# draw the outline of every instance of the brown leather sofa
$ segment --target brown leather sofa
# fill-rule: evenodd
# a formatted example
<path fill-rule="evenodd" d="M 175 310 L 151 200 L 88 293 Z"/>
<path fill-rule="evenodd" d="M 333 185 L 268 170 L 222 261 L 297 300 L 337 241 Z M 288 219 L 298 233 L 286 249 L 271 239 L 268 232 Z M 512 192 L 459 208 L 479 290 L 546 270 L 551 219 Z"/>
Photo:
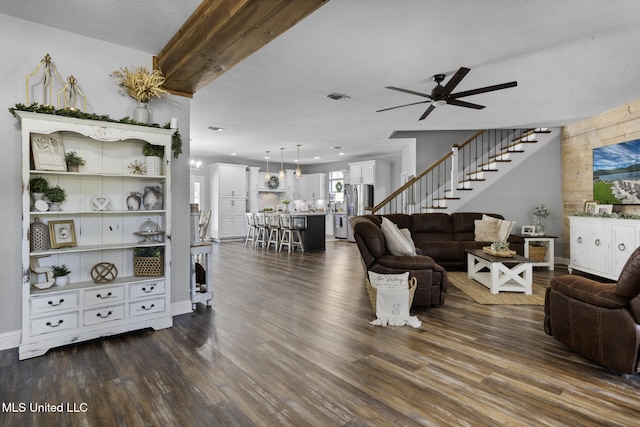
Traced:
<path fill-rule="evenodd" d="M 566 275 L 553 278 L 546 292 L 544 329 L 546 333 L 583 356 L 607 368 L 623 373 L 636 374 L 640 372 L 639 354 L 640 350 L 640 247 L 631 254 L 616 283 L 602 283 L 582 276 Z"/>
<path fill-rule="evenodd" d="M 389 274 L 409 271 L 411 276 L 416 276 L 418 283 L 413 306 L 439 306 L 444 303 L 448 282 L 445 270 L 466 270 L 466 256 L 465 249 L 480 248 L 492 242 L 474 242 L 475 220 L 482 219 L 483 213 L 468 212 L 448 214 L 443 213 L 405 214 L 394 214 L 384 215 L 401 229 L 406 228 L 410 230 L 412 238 L 418 252 L 418 256 L 395 256 L 388 253 L 385 247 L 385 239 L 381 229 L 382 215 L 366 215 L 353 217 L 350 222 L 356 242 L 360 251 L 362 264 L 365 271 L 372 271 L 383 274 Z M 512 249 L 522 255 L 524 250 L 524 240 L 513 236 L 509 239 Z M 487 214 L 500 219 L 504 219 L 501 215 Z"/>

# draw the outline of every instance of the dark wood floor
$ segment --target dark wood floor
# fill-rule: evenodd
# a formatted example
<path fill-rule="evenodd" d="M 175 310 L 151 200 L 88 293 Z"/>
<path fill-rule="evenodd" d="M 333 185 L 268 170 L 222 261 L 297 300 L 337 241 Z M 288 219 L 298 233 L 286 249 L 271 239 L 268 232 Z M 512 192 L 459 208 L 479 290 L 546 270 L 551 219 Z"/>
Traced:
<path fill-rule="evenodd" d="M 339 241 L 328 243 L 326 253 L 291 254 L 248 248 L 238 241 L 214 245 L 214 307 L 207 308 L 200 304 L 195 312 L 175 317 L 173 328 L 160 331 L 143 331 L 53 350 L 44 356 L 19 362 L 16 349 L 0 352 L 1 383 L 0 388 L 0 426 L 100 425 L 105 426 L 229 426 L 415 426 L 493 426 L 500 425 L 637 426 L 640 419 L 640 377 L 620 376 L 594 365 L 543 334 L 543 306 L 479 306 L 452 286 L 443 307 L 412 312 L 423 321 L 422 328 L 399 327 L 381 328 L 368 325 L 374 317 L 363 284 L 363 275 L 355 245 Z M 30 404 L 62 404 L 87 412 L 30 413 Z M 536 269 L 535 280 L 547 283 L 552 273 Z M 24 413 L 8 411 L 10 403 L 27 405 Z"/>

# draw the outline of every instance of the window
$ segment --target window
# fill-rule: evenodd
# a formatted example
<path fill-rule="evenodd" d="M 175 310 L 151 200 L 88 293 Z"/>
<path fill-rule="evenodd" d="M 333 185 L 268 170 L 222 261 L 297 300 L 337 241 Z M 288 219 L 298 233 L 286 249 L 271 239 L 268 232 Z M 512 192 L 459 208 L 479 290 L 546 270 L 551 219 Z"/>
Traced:
<path fill-rule="evenodd" d="M 330 171 L 329 174 L 329 180 L 330 200 L 331 202 L 340 203 L 344 202 L 344 171 Z"/>

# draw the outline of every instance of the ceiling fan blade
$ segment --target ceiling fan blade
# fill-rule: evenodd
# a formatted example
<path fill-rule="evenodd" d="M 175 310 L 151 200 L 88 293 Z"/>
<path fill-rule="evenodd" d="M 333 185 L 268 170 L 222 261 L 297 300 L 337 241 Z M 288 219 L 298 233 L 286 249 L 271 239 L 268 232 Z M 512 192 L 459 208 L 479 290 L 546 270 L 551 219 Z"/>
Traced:
<path fill-rule="evenodd" d="M 430 98 L 432 97 L 428 94 L 426 94 L 410 90 L 396 87 L 390 86 L 388 86 L 385 88 L 398 91 L 423 97 Z"/>
<path fill-rule="evenodd" d="M 468 102 L 450 98 L 446 101 L 448 105 L 452 105 L 462 107 L 477 109 L 481 109 L 485 108 L 485 106 Z"/>
<path fill-rule="evenodd" d="M 451 78 L 444 87 L 441 93 L 440 92 L 440 97 L 445 98 L 450 94 L 466 75 L 470 70 L 469 68 L 461 67 Z"/>
<path fill-rule="evenodd" d="M 517 86 L 517 81 L 510 82 L 496 85 L 494 85 L 485 87 L 467 91 L 459 92 L 449 95 L 449 98 L 457 99 L 457 98 L 469 96 L 488 92 L 495 91 Z"/>
<path fill-rule="evenodd" d="M 435 108 L 433 105 L 430 105 L 429 107 L 423 114 L 419 119 L 420 120 L 422 120 L 426 118 Z"/>
<path fill-rule="evenodd" d="M 420 101 L 418 102 L 407 104 L 402 105 L 378 110 L 375 112 L 381 112 L 390 110 L 404 107 L 414 105 L 426 103 L 431 102 L 429 101 Z"/>

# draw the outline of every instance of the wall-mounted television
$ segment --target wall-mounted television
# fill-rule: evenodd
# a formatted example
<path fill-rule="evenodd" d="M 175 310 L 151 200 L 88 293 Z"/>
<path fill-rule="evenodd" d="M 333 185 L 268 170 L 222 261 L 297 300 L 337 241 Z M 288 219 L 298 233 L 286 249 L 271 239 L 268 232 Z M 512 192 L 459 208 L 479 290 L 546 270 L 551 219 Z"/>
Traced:
<path fill-rule="evenodd" d="M 593 149 L 593 198 L 601 204 L 628 205 L 635 205 L 640 204 L 640 139 L 638 139 Z"/>

